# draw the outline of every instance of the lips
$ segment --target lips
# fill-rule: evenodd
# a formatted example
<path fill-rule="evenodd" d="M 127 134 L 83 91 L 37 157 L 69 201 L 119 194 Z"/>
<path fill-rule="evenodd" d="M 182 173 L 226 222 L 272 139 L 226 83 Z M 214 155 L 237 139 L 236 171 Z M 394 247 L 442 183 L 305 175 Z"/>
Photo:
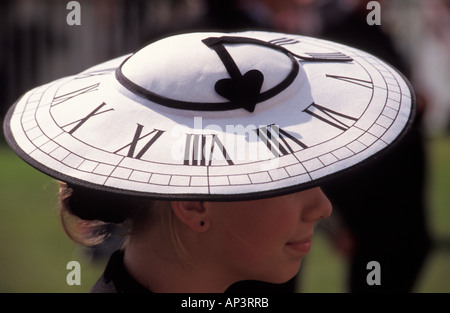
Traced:
<path fill-rule="evenodd" d="M 312 240 L 312 236 L 310 236 L 304 239 L 300 240 L 298 240 L 290 241 L 286 243 L 286 246 L 290 249 L 303 254 L 307 254 L 310 251 L 312 243 L 311 238 Z"/>

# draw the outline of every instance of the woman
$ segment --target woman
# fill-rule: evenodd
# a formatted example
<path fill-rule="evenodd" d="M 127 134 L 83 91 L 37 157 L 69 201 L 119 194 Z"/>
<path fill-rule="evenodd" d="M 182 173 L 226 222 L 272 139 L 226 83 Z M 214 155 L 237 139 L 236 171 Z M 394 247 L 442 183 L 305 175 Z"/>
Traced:
<path fill-rule="evenodd" d="M 315 223 L 331 214 L 331 205 L 319 188 L 315 188 L 282 196 L 264 199 L 234 202 L 169 201 L 141 200 L 135 199 L 134 203 L 127 197 L 111 200 L 111 194 L 90 192 L 88 196 L 81 195 L 62 182 L 60 191 L 63 221 L 70 236 L 80 243 L 98 242 L 106 233 L 96 231 L 107 226 L 97 221 L 103 219 L 111 221 L 111 211 L 127 212 L 130 217 L 123 215 L 123 219 L 127 218 L 130 229 L 120 252 L 115 254 L 105 274 L 92 290 L 94 292 L 129 292 L 138 284 L 153 292 L 224 292 L 232 283 L 243 280 L 258 280 L 275 283 L 281 283 L 290 279 L 297 273 L 302 259 L 309 251 Z M 76 231 L 82 222 L 86 227 L 86 222 L 73 217 L 69 210 L 77 210 L 78 214 L 89 207 L 89 212 L 104 210 L 105 217 L 100 217 L 100 213 L 85 232 L 83 237 Z M 117 215 L 114 222 L 121 221 Z"/>
<path fill-rule="evenodd" d="M 23 96 L 9 111 L 5 124 L 5 134 L 10 145 L 25 161 L 62 182 L 60 191 L 61 215 L 68 234 L 76 241 L 97 244 L 97 238 L 108 235 L 108 223 L 122 223 L 130 227 L 123 248 L 112 256 L 103 276 L 93 288 L 93 292 L 222 292 L 235 282 L 250 279 L 282 284 L 293 277 L 310 248 L 315 223 L 331 215 L 331 205 L 319 188 L 322 183 L 334 179 L 377 157 L 402 138 L 414 118 L 415 104 L 414 94 L 404 78 L 384 62 L 353 48 L 313 38 L 266 32 L 229 33 L 199 33 L 183 34 L 159 40 L 130 55 L 106 62 L 81 73 L 32 90 Z"/>

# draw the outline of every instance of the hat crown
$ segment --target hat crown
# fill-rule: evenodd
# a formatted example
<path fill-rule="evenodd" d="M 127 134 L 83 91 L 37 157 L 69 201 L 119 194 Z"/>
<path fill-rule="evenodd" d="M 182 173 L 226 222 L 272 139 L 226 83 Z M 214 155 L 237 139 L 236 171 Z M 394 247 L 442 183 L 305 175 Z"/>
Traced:
<path fill-rule="evenodd" d="M 119 81 L 127 88 L 138 95 L 154 102 L 173 108 L 198 111 L 224 111 L 234 109 L 243 108 L 250 112 L 254 111 L 256 105 L 272 98 L 282 92 L 295 81 L 306 81 L 306 74 L 299 69 L 300 65 L 286 50 L 267 42 L 239 36 L 231 36 L 220 33 L 190 33 L 166 38 L 155 42 L 138 51 L 123 63 L 116 75 Z"/>

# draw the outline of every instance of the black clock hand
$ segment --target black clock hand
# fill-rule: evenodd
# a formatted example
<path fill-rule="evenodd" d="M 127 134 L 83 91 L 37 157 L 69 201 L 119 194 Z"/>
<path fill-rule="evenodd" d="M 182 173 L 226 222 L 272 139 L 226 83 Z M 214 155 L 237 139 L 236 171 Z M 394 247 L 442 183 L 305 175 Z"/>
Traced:
<path fill-rule="evenodd" d="M 218 55 L 230 75 L 230 78 L 225 78 L 216 82 L 215 87 L 215 91 L 222 96 L 237 104 L 248 111 L 253 112 L 256 105 L 259 101 L 260 92 L 264 79 L 264 75 L 259 70 L 253 69 L 242 75 L 237 65 L 223 44 L 216 42 L 217 43 L 210 46 Z"/>
<path fill-rule="evenodd" d="M 224 36 L 222 37 L 211 37 L 203 40 L 203 42 L 209 47 L 213 48 L 227 43 L 230 44 L 242 44 L 240 43 L 254 44 L 267 47 L 278 50 L 286 54 L 294 55 L 295 57 L 304 61 L 315 62 L 348 62 L 354 60 L 350 57 L 340 52 L 320 53 L 311 53 L 305 52 L 303 55 L 294 53 L 281 45 L 299 43 L 299 41 L 291 40 L 284 38 L 281 40 L 277 40 L 275 39 L 269 42 L 252 38 L 242 37 Z"/>

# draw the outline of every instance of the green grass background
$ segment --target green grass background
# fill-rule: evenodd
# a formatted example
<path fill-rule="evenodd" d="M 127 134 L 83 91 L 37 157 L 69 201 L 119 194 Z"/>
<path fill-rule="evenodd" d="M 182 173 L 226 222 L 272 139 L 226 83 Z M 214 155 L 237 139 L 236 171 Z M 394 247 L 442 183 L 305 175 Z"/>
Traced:
<path fill-rule="evenodd" d="M 87 292 L 102 272 L 105 265 L 105 260 L 92 261 L 82 248 L 73 243 L 66 237 L 59 220 L 56 207 L 57 187 L 54 181 L 23 162 L 5 145 L 0 145 L 0 292 L 14 293 L 19 292 L 31 293 L 64 292 Z M 415 289 L 416 292 L 450 292 L 450 136 L 442 136 L 429 141 L 427 145 L 429 156 L 429 207 L 428 216 L 430 228 L 437 247 L 430 253 Z M 346 292 L 347 263 L 330 246 L 324 235 L 318 233 L 315 238 L 313 247 L 304 265 L 299 286 L 302 292 Z M 67 262 L 74 260 L 81 264 L 81 286 L 69 286 L 66 282 L 66 277 L 69 272 L 66 268 Z"/>

